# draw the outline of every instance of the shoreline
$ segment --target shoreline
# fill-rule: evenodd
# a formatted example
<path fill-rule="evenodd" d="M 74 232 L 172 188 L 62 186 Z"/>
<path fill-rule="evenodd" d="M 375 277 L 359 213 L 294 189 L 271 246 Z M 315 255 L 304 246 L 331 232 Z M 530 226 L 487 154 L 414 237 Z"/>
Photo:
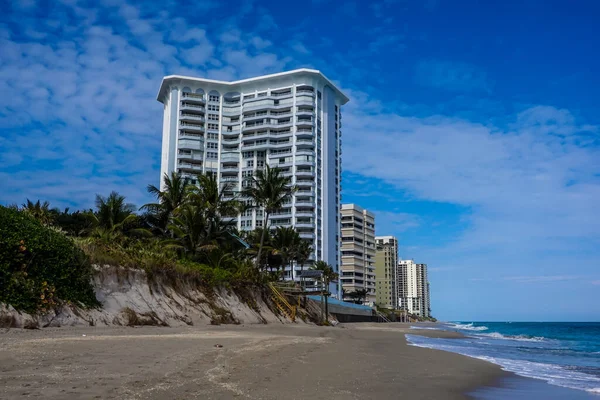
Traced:
<path fill-rule="evenodd" d="M 495 386 L 510 374 L 494 364 L 454 353 L 409 345 L 405 337 L 406 333 L 432 337 L 460 338 L 465 336 L 455 332 L 409 329 L 414 323 L 394 324 L 358 323 L 326 327 L 275 324 L 261 325 L 231 325 L 172 328 L 147 327 L 131 328 L 48 328 L 36 331 L 13 330 L 0 334 L 0 397 L 10 399 L 36 398 L 59 399 L 70 398 L 171 399 L 227 399 L 235 397 L 253 399 L 300 399 L 397 398 L 399 393 L 407 399 L 464 399 L 477 389 Z"/>

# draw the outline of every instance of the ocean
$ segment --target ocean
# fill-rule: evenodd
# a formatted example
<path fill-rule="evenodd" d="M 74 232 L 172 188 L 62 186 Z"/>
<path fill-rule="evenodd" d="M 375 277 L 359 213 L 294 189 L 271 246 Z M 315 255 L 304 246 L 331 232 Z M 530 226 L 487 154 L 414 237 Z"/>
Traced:
<path fill-rule="evenodd" d="M 465 339 L 442 339 L 430 338 L 414 335 L 407 335 L 407 341 L 416 346 L 449 351 L 484 360 L 500 365 L 503 369 L 524 377 L 538 379 L 553 385 L 578 390 L 594 396 L 589 396 L 600 400 L 600 323 L 491 322 L 457 322 L 440 324 L 427 329 L 436 329 L 457 331 L 465 335 Z M 414 329 L 423 329 L 421 326 Z"/>

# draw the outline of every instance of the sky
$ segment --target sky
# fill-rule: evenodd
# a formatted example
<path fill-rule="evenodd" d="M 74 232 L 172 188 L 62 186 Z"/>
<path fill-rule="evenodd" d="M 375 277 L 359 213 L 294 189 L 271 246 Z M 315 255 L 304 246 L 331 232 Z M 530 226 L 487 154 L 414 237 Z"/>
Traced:
<path fill-rule="evenodd" d="M 117 190 L 138 206 L 150 200 L 145 187 L 159 182 L 163 106 L 155 100 L 162 76 L 174 74 L 232 80 L 305 67 L 319 69 L 346 93 L 351 100 L 343 109 L 343 202 L 355 203 L 376 213 L 376 234 L 398 236 L 400 257 L 428 264 L 433 314 L 442 320 L 573 321 L 600 320 L 600 73 L 600 4 L 592 1 L 494 1 L 404 0 L 362 1 L 308 0 L 297 4 L 279 1 L 162 1 L 98 0 L 0 1 L 0 204 L 23 203 L 26 198 L 47 200 L 56 207 L 90 208 L 95 195 Z"/>

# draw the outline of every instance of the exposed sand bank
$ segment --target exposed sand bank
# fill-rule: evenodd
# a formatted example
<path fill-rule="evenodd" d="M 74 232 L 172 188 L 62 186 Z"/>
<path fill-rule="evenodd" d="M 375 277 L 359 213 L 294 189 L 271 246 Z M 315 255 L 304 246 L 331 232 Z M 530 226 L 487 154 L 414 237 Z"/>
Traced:
<path fill-rule="evenodd" d="M 450 353 L 408 346 L 403 333 L 420 334 L 430 336 L 457 337 L 451 332 L 409 329 L 411 324 L 376 324 L 360 323 L 327 328 L 305 325 L 201 326 L 169 328 L 147 327 L 75 328 L 34 330 L 7 330 L 0 334 L 0 399 L 40 398 L 51 399 L 229 399 L 233 398 L 264 399 L 454 399 L 467 398 L 464 394 L 476 387 L 490 384 L 504 374 L 496 365 Z"/>

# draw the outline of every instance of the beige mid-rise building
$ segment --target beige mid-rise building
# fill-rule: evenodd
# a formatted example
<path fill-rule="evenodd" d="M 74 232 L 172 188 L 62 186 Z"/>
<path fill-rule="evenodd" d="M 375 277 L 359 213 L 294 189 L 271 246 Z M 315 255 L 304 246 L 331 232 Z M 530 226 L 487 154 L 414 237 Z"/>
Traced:
<path fill-rule="evenodd" d="M 430 317 L 430 298 L 428 277 L 426 264 L 418 264 L 411 260 L 399 260 L 397 271 L 399 283 L 399 302 L 400 308 L 406 310 L 410 313 L 418 315 L 422 317 Z"/>
<path fill-rule="evenodd" d="M 348 293 L 366 289 L 366 297 L 363 303 L 371 305 L 376 301 L 375 270 L 375 219 L 374 214 L 354 204 L 342 204 L 341 209 L 341 268 L 340 279 L 345 299 L 349 299 Z"/>
<path fill-rule="evenodd" d="M 375 259 L 376 279 L 376 302 L 379 307 L 391 309 L 398 309 L 398 295 L 397 288 L 398 284 L 397 273 L 398 251 L 398 240 L 393 236 L 378 236 L 376 239 L 376 255 Z"/>

